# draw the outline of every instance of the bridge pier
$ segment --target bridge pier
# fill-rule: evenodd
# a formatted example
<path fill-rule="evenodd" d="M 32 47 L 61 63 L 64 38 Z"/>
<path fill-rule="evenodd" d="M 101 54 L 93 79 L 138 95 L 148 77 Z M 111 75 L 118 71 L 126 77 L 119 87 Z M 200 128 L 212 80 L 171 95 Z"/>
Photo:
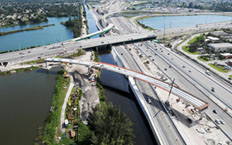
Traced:
<path fill-rule="evenodd" d="M 48 68 L 48 62 L 45 62 L 45 67 Z"/>

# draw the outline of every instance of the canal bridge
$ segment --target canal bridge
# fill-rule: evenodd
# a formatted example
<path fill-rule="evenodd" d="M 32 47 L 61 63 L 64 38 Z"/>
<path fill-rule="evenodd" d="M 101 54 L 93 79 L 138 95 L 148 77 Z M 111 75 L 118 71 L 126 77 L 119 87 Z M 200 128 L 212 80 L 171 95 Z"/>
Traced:
<path fill-rule="evenodd" d="M 126 76 L 134 77 L 135 78 L 146 82 L 165 91 L 168 91 L 168 93 L 171 89 L 171 93 L 175 95 L 194 106 L 196 108 L 200 110 L 200 111 L 207 108 L 209 105 L 208 103 L 187 92 L 178 87 L 172 85 L 168 83 L 156 78 L 152 76 L 147 75 L 143 73 L 129 69 L 115 65 L 110 64 L 106 63 L 98 62 L 92 62 L 69 59 L 53 58 L 49 58 L 45 60 L 46 64 L 48 62 L 57 62 L 82 65 L 89 67 L 107 70 L 122 74 Z"/>

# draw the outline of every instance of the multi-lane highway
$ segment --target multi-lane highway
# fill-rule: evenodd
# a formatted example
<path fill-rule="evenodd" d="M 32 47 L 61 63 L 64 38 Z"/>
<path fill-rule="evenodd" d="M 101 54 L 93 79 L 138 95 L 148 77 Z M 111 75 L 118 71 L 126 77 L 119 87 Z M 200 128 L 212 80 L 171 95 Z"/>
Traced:
<path fill-rule="evenodd" d="M 210 95 L 220 100 L 230 108 L 231 108 L 232 104 L 232 87 L 217 77 L 212 76 L 214 75 L 208 76 L 205 72 L 206 70 L 190 60 L 177 54 L 169 49 L 162 46 L 158 44 L 154 44 L 153 42 L 146 42 L 142 43 L 133 45 L 142 53 L 148 58 L 149 58 L 151 62 L 156 64 L 163 72 L 171 78 L 176 80 L 175 83 L 182 88 L 187 91 L 192 93 L 196 96 L 210 103 L 210 107 L 206 110 L 206 114 L 214 121 L 217 119 L 221 119 L 225 121 L 225 125 L 219 125 L 219 126 L 231 140 L 232 134 L 231 116 L 220 107 L 208 97 Z M 136 27 L 129 21 L 121 17 L 116 18 L 110 20 L 117 23 L 114 23 L 116 27 L 121 28 L 121 33 L 133 33 L 137 31 Z M 213 113 L 213 110 L 216 110 L 218 112 L 217 114 Z M 215 92 L 211 91 L 214 86 Z M 131 47 L 132 49 L 135 47 Z"/>

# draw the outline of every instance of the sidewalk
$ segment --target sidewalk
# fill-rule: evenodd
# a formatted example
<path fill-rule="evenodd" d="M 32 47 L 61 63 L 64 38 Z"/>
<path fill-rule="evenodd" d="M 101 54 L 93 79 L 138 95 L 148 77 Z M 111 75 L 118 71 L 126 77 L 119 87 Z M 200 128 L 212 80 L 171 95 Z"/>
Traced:
<path fill-rule="evenodd" d="M 66 96 L 64 100 L 64 102 L 62 106 L 61 116 L 60 121 L 60 130 L 63 134 L 65 132 L 65 128 L 63 128 L 63 124 L 65 119 L 65 112 L 67 104 L 68 99 L 71 93 L 74 86 L 74 83 L 72 75 L 70 75 L 70 84 L 68 90 L 66 94 Z"/>

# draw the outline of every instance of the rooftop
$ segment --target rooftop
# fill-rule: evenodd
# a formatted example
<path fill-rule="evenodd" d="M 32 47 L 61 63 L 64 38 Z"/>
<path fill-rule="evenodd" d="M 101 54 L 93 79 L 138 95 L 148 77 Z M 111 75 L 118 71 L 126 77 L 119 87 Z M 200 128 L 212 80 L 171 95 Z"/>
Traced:
<path fill-rule="evenodd" d="M 214 48 L 232 48 L 232 44 L 230 43 L 211 43 L 207 45 L 210 46 Z"/>

